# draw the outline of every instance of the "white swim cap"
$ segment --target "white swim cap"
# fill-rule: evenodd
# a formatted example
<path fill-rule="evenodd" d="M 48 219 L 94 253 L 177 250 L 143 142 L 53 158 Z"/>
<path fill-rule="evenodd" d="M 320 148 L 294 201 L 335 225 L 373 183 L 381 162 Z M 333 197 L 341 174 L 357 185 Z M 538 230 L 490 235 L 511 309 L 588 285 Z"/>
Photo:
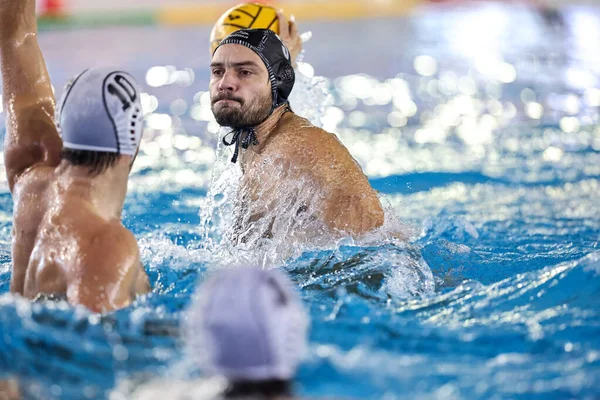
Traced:
<path fill-rule="evenodd" d="M 308 318 L 297 295 L 286 276 L 274 270 L 267 271 L 256 268 L 235 268 L 221 271 L 198 289 L 196 298 L 188 310 L 184 330 L 187 347 L 191 357 L 201 368 L 232 380 L 263 380 L 274 379 L 287 380 L 293 377 L 307 347 Z"/>
<path fill-rule="evenodd" d="M 63 141 L 63 147 L 68 149 L 104 152 L 112 152 L 125 155 L 134 155 L 137 151 L 142 135 L 142 123 L 143 115 L 138 87 L 134 78 L 128 73 L 112 69 L 89 69 L 78 75 L 66 89 L 59 104 L 57 111 L 57 122 Z"/>

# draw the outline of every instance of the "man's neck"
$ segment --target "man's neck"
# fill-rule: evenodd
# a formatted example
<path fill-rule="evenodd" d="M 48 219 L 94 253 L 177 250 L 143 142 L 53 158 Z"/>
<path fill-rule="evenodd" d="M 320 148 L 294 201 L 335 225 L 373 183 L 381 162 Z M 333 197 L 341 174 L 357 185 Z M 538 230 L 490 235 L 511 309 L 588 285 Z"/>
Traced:
<path fill-rule="evenodd" d="M 116 165 L 97 175 L 91 175 L 87 166 L 74 166 L 63 160 L 61 164 L 58 168 L 58 181 L 59 185 L 64 191 L 80 197 L 87 200 L 93 205 L 95 210 L 99 216 L 106 220 L 117 219 L 121 220 L 121 215 L 127 189 L 128 171 L 126 168 L 120 168 Z"/>
<path fill-rule="evenodd" d="M 285 112 L 289 110 L 289 106 L 286 104 L 284 104 L 275 109 L 271 115 L 263 122 L 255 128 L 256 138 L 259 144 L 256 146 L 251 146 L 255 151 L 259 152 L 263 149 L 264 145 L 269 137 L 273 135 L 280 120 L 285 113 Z"/>

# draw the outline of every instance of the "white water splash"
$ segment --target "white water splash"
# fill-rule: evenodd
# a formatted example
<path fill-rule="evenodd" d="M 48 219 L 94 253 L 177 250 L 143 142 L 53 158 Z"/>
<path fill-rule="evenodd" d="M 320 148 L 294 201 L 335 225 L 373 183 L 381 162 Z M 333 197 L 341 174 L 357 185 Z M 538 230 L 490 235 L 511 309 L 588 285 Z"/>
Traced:
<path fill-rule="evenodd" d="M 435 281 L 431 270 L 425 261 L 421 258 L 416 260 L 405 253 L 385 254 L 385 260 L 380 261 L 392 264 L 385 282 L 381 290 L 399 299 L 404 299 L 419 296 L 433 295 L 435 292 Z M 376 258 L 383 256 L 377 255 Z"/>
<path fill-rule="evenodd" d="M 119 383 L 116 389 L 111 392 L 109 396 L 109 400 L 162 400 L 166 398 L 175 400 L 196 399 L 203 400 L 216 399 L 227 388 L 227 382 L 219 378 L 187 380 L 158 378 L 144 382 L 138 382 L 134 380 L 125 380 Z"/>
<path fill-rule="evenodd" d="M 299 67 L 296 73 L 296 81 L 289 99 L 292 110 L 298 115 L 307 119 L 314 125 L 318 127 L 322 127 L 322 118 L 325 116 L 327 108 L 333 104 L 333 97 L 329 90 L 330 83 L 328 79 L 320 76 L 312 76 L 313 68 L 307 63 L 299 62 Z"/>
<path fill-rule="evenodd" d="M 595 274 L 595 276 L 600 276 L 600 252 L 594 252 L 583 258 L 583 264 L 586 271 L 593 271 Z"/>

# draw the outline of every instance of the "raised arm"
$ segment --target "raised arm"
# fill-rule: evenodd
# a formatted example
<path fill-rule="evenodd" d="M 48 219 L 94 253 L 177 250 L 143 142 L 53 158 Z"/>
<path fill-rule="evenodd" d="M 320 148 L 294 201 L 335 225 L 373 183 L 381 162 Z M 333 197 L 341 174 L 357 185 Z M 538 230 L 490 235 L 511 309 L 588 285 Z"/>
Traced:
<path fill-rule="evenodd" d="M 35 11 L 35 0 L 0 0 L 0 58 L 3 88 L 3 102 L 7 117 L 4 151 L 6 172 L 11 193 L 16 182 L 22 174 L 32 167 L 42 164 L 56 166 L 60 161 L 62 143 L 54 123 L 55 100 L 44 60 L 37 41 L 37 25 Z"/>
<path fill-rule="evenodd" d="M 297 58 L 302 50 L 303 44 L 299 34 L 297 24 L 293 15 L 288 21 L 281 10 L 277 12 L 279 23 L 279 35 L 282 40 L 290 52 L 293 67 L 297 68 Z"/>

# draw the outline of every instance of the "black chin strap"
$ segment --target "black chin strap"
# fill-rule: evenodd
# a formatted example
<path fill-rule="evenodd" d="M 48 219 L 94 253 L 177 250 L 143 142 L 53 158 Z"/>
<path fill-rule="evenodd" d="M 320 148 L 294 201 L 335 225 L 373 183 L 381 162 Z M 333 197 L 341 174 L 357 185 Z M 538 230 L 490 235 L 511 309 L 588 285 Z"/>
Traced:
<path fill-rule="evenodd" d="M 251 145 L 258 145 L 259 143 L 256 137 L 255 127 L 246 127 L 235 129 L 229 133 L 233 135 L 230 142 L 227 141 L 227 135 L 223 137 L 222 143 L 226 146 L 236 145 L 233 156 L 231 160 L 232 163 L 236 163 L 239 155 L 240 144 L 243 149 L 247 149 Z M 286 104 L 281 116 L 287 112 L 291 112 L 292 111 L 289 104 Z M 271 111 L 267 117 L 263 121 L 263 122 L 267 119 L 273 114 L 274 110 L 280 107 L 274 105 Z M 258 127 L 262 122 L 257 125 Z"/>
<path fill-rule="evenodd" d="M 247 149 L 251 145 L 258 145 L 259 143 L 256 137 L 256 132 L 254 127 L 249 127 L 247 128 L 240 128 L 235 130 L 231 132 L 233 135 L 230 142 L 227 141 L 227 136 L 223 137 L 223 144 L 227 146 L 235 145 L 235 148 L 233 156 L 231 160 L 232 163 L 236 163 L 238 158 L 240 145 L 243 149 Z"/>

